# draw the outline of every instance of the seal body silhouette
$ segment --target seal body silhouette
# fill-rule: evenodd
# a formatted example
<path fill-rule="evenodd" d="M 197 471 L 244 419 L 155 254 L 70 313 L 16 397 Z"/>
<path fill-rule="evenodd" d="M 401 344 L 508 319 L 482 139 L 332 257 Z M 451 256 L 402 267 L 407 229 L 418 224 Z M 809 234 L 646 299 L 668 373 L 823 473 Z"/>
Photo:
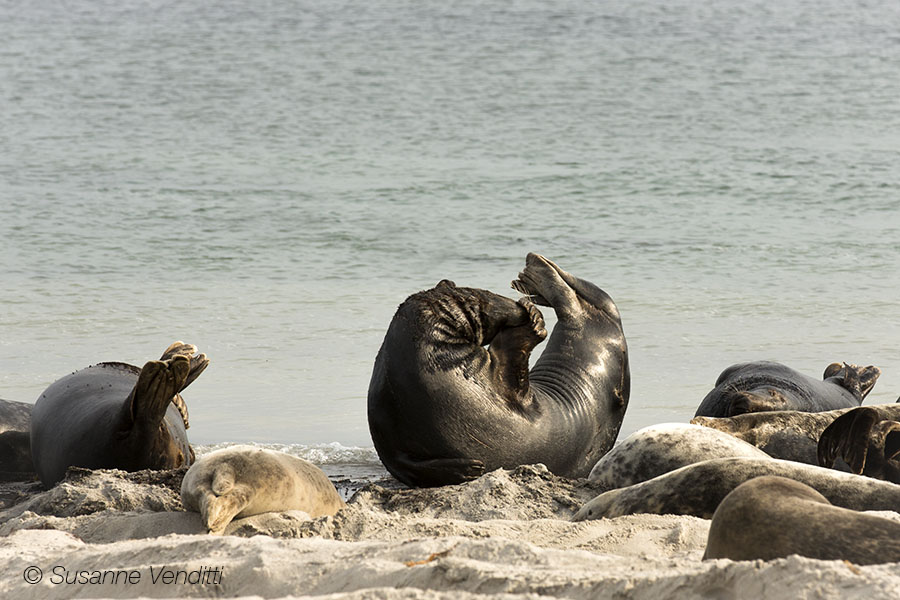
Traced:
<path fill-rule="evenodd" d="M 430 290 L 414 294 L 400 306 L 389 327 L 374 366 L 368 394 L 368 421 L 374 445 L 384 465 L 401 482 L 414 486 L 432 486 L 464 482 L 496 468 L 512 468 L 521 464 L 542 463 L 559 476 L 584 477 L 615 441 L 629 400 L 630 382 L 627 348 L 619 313 L 612 299 L 595 285 L 567 273 L 547 259 L 532 253 L 513 287 L 527 296 L 517 302 L 485 290 L 457 287 L 446 279 Z M 541 356 L 529 372 L 529 354 L 547 335 L 542 316 L 534 303 L 554 307 L 558 320 Z"/>
<path fill-rule="evenodd" d="M 717 379 L 715 386 L 702 401 L 694 416 L 727 417 L 753 412 L 789 410 L 811 412 L 818 412 L 858 406 L 871 390 L 880 374 L 880 370 L 875 366 L 859 367 L 855 365 L 833 363 L 827 367 L 822 382 L 779 363 L 760 361 L 733 365 L 724 370 Z"/>
<path fill-rule="evenodd" d="M 727 558 L 733 560 L 768 560 L 785 557 L 793 554 L 823 560 L 845 560 L 862 565 L 900 561 L 900 522 L 835 506 L 824 496 L 808 485 L 778 476 L 762 476 L 743 483 L 725 497 L 712 517 L 704 559 Z"/>
<path fill-rule="evenodd" d="M 639 513 L 689 515 L 709 519 L 725 496 L 741 484 L 754 478 L 766 475 L 776 475 L 809 485 L 835 505 L 855 510 L 896 510 L 900 503 L 900 485 L 811 465 L 770 458 L 719 458 L 692 464 L 637 484 L 602 493 L 584 505 L 574 516 L 573 520 L 608 518 Z"/>
<path fill-rule="evenodd" d="M 304 511 L 312 517 L 333 515 L 345 505 L 331 482 L 319 468 L 305 460 L 295 456 L 247 445 L 224 448 L 203 456 L 189 468 L 182 482 L 181 495 L 185 508 L 200 513 L 203 524 L 212 534 L 221 534 L 232 520 L 262 513 L 295 510 Z"/>
<path fill-rule="evenodd" d="M 120 469 L 130 471 L 145 469 L 169 469 L 191 464 L 194 453 L 187 439 L 187 409 L 180 394 L 208 365 L 208 359 L 192 345 L 174 342 L 159 361 L 150 361 L 140 368 L 123 363 L 101 363 L 75 372 L 58 380 L 49 386 L 35 403 L 31 425 L 31 449 L 35 470 L 45 486 L 50 486 L 62 479 L 68 467 Z"/>
<path fill-rule="evenodd" d="M 0 399 L 0 481 L 26 480 L 33 479 L 35 475 L 31 456 L 30 441 L 30 429 L 32 404 Z"/>

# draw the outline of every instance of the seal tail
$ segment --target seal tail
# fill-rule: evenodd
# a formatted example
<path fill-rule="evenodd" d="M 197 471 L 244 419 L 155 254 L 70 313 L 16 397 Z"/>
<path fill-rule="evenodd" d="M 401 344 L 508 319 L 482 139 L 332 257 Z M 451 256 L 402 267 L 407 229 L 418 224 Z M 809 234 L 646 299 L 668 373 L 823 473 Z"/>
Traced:
<path fill-rule="evenodd" d="M 176 393 L 180 393 L 195 380 L 196 380 L 209 364 L 209 360 L 205 354 L 201 353 L 197 353 L 197 348 L 194 344 L 189 344 L 179 341 L 175 341 L 164 352 L 160 360 L 165 361 L 170 360 L 177 356 L 186 356 L 190 361 L 190 371 L 188 376 L 180 388 Z"/>

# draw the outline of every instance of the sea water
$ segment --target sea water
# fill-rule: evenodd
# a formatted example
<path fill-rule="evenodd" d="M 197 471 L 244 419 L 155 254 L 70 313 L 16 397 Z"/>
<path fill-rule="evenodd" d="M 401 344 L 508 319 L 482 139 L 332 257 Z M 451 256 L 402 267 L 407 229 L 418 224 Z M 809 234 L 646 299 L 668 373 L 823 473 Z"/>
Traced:
<path fill-rule="evenodd" d="M 1 0 L 0 16 L 0 397 L 33 402 L 54 379 L 95 362 L 113 359 L 142 365 L 178 339 L 199 345 L 212 365 L 185 393 L 191 416 L 190 439 L 203 447 L 243 441 L 293 449 L 300 455 L 323 448 L 319 463 L 376 465 L 366 422 L 366 392 L 375 355 L 396 307 L 407 296 L 444 278 L 506 294 L 531 250 L 605 289 L 619 305 L 630 350 L 633 392 L 621 435 L 656 422 L 687 421 L 722 369 L 737 361 L 775 359 L 816 377 L 834 360 L 878 365 L 884 372 L 867 403 L 893 402 L 900 393 L 898 277 L 900 273 L 900 5 L 892 0 L 654 0 L 606 1 L 240 0 Z"/>

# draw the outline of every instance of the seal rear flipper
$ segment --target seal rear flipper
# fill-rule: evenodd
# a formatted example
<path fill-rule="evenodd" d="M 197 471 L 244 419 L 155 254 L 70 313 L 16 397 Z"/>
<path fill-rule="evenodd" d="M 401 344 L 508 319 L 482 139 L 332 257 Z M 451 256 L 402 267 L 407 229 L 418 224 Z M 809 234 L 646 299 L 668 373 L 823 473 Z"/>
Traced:
<path fill-rule="evenodd" d="M 406 455 L 395 457 L 397 462 L 389 469 L 397 478 L 403 482 L 416 487 L 434 487 L 464 483 L 476 479 L 484 474 L 485 470 L 484 463 L 478 459 L 456 458 L 417 460 Z"/>
<path fill-rule="evenodd" d="M 209 363 L 209 360 L 204 353 L 197 353 L 197 347 L 192 344 L 187 344 L 180 341 L 175 341 L 164 352 L 159 361 L 165 361 L 170 360 L 176 356 L 182 356 L 187 357 L 190 361 L 190 372 L 182 387 L 176 392 L 180 393 L 194 381 L 205 370 Z M 187 418 L 185 413 L 185 423 L 187 426 Z"/>
<path fill-rule="evenodd" d="M 151 361 L 145 364 L 126 404 L 130 413 L 130 427 L 138 425 L 154 431 L 163 419 L 170 403 L 176 395 L 179 389 L 182 389 L 190 371 L 190 361 L 185 355 L 177 355 L 166 361 Z"/>
<path fill-rule="evenodd" d="M 829 380 L 847 390 L 861 403 L 873 388 L 881 373 L 880 369 L 871 365 L 864 367 L 846 363 L 833 363 L 826 368 L 822 380 Z"/>
<path fill-rule="evenodd" d="M 850 467 L 853 473 L 862 474 L 865 466 L 868 451 L 870 434 L 874 425 L 880 421 L 877 411 L 867 406 L 853 409 L 837 418 L 824 430 L 819 439 L 817 447 L 817 459 L 820 466 L 828 468 L 832 468 L 837 457 L 841 457 Z"/>

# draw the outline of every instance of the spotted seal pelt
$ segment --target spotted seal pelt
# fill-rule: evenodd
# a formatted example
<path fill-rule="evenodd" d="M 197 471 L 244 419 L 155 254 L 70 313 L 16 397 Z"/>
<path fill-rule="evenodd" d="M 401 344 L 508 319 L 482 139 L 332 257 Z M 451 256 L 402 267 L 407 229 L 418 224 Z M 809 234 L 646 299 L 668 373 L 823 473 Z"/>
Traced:
<path fill-rule="evenodd" d="M 608 490 L 629 486 L 655 477 L 687 465 L 715 458 L 733 457 L 768 458 L 765 453 L 752 445 L 724 432 L 702 426 L 679 423 L 666 423 L 646 427 L 633 433 L 617 444 L 596 463 L 589 476 L 589 480 L 597 484 L 599 489 Z"/>
<path fill-rule="evenodd" d="M 608 518 L 639 513 L 691 515 L 709 519 L 723 498 L 741 483 L 762 475 L 778 475 L 809 485 L 825 496 L 832 504 L 855 510 L 896 510 L 900 503 L 900 485 L 796 462 L 767 458 L 722 458 L 695 463 L 635 485 L 602 493 L 587 503 L 576 513 L 574 520 Z"/>

